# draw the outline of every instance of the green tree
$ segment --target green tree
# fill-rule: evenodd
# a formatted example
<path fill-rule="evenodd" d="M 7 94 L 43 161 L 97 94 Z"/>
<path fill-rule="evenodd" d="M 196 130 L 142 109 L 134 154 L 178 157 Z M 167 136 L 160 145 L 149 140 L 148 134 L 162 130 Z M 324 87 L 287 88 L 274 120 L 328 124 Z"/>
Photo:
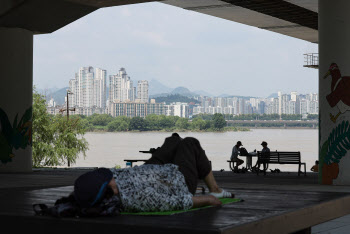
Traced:
<path fill-rule="evenodd" d="M 94 127 L 92 123 L 90 123 L 88 119 L 84 118 L 79 120 L 81 121 L 80 122 L 83 128 L 84 129 L 86 130 L 84 131 L 93 131 L 94 129 Z"/>
<path fill-rule="evenodd" d="M 112 132 L 117 131 L 128 131 L 129 127 L 129 121 L 121 116 L 120 117 L 116 117 L 113 121 L 108 124 L 107 127 L 108 131 Z"/>
<path fill-rule="evenodd" d="M 147 115 L 145 118 L 147 129 L 151 131 L 158 130 L 162 129 L 160 127 L 160 117 L 158 115 L 152 114 L 151 115 Z"/>
<path fill-rule="evenodd" d="M 56 160 L 55 165 L 61 165 L 67 162 L 71 164 L 75 164 L 77 158 L 80 152 L 82 152 L 84 157 L 86 156 L 86 152 L 88 149 L 88 143 L 84 137 L 81 137 L 85 134 L 85 130 L 81 122 L 79 117 L 72 116 L 68 121 L 66 116 L 56 115 L 54 119 L 55 129 L 55 137 L 54 146 L 56 154 Z"/>
<path fill-rule="evenodd" d="M 179 118 L 180 120 L 180 117 L 178 116 L 167 116 L 167 118 L 171 121 L 172 125 L 172 127 L 175 127 L 175 125 Z"/>
<path fill-rule="evenodd" d="M 146 122 L 143 118 L 139 117 L 133 117 L 130 122 L 130 129 L 133 130 L 137 130 L 142 131 L 146 130 Z"/>
<path fill-rule="evenodd" d="M 194 119 L 198 117 L 204 120 L 212 120 L 212 116 L 214 115 L 211 114 L 201 113 L 197 115 L 194 115 L 193 118 Z"/>
<path fill-rule="evenodd" d="M 43 96 L 37 93 L 34 87 L 33 94 L 33 142 L 32 146 L 33 152 L 33 167 L 46 166 L 55 166 L 62 165 L 69 160 L 71 163 L 75 163 L 79 153 L 82 152 L 84 156 L 86 151 L 88 148 L 88 144 L 84 137 L 85 130 L 79 117 L 73 117 L 67 122 L 67 118 L 60 115 L 54 116 L 48 114 L 46 110 L 46 102 Z"/>
<path fill-rule="evenodd" d="M 159 123 L 159 127 L 162 129 L 170 129 L 174 127 L 175 125 L 174 121 L 170 117 L 172 116 L 168 116 L 162 115 L 160 117 Z"/>
<path fill-rule="evenodd" d="M 110 123 L 113 119 L 113 117 L 107 114 L 93 114 L 92 116 L 88 117 L 88 119 L 90 122 L 91 123 L 95 126 L 107 126 L 109 122 Z"/>
<path fill-rule="evenodd" d="M 226 122 L 224 116 L 220 113 L 215 113 L 213 116 L 212 122 L 213 126 L 214 129 L 217 130 L 221 130 L 226 126 Z"/>
<path fill-rule="evenodd" d="M 203 129 L 210 129 L 212 124 L 212 120 L 207 119 L 206 121 L 205 119 L 205 124 Z"/>
<path fill-rule="evenodd" d="M 206 121 L 199 117 L 198 117 L 194 119 L 193 119 L 191 124 L 190 127 L 191 129 L 196 130 L 205 130 L 206 128 Z"/>
<path fill-rule="evenodd" d="M 179 118 L 176 122 L 175 126 L 177 129 L 181 129 L 185 130 L 188 129 L 189 125 L 188 119 L 184 118 Z"/>
<path fill-rule="evenodd" d="M 54 144 L 54 134 L 55 130 L 52 124 L 52 120 L 53 116 L 51 116 L 47 113 L 46 106 L 46 101 L 43 95 L 40 95 L 34 88 L 33 93 L 33 116 L 32 118 L 33 122 L 32 127 L 33 125 L 32 140 L 33 138 L 32 148 L 32 152 L 33 158 L 32 162 L 34 167 L 42 166 L 46 166 L 51 164 L 51 158 L 55 158 Z"/>
<path fill-rule="evenodd" d="M 312 120 L 317 120 L 319 118 L 318 114 L 308 114 L 307 117 L 307 119 Z"/>

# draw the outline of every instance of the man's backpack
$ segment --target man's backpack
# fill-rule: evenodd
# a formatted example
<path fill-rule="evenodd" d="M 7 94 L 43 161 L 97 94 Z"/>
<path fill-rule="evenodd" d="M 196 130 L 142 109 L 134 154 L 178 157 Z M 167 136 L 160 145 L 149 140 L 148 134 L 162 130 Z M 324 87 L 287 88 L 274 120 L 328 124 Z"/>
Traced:
<path fill-rule="evenodd" d="M 240 151 L 240 155 L 243 156 L 248 156 L 249 154 L 247 150 L 243 147 L 242 147 L 238 150 Z"/>

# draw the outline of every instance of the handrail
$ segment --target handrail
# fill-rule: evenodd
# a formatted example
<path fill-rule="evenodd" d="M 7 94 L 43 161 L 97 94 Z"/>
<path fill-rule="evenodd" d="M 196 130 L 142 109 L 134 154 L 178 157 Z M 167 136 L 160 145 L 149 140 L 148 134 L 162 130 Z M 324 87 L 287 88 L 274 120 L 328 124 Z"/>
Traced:
<path fill-rule="evenodd" d="M 305 58 L 304 63 L 305 61 L 304 67 L 306 67 L 318 69 L 319 65 L 319 54 L 317 53 L 306 53 L 308 54 L 304 54 L 304 60 Z"/>

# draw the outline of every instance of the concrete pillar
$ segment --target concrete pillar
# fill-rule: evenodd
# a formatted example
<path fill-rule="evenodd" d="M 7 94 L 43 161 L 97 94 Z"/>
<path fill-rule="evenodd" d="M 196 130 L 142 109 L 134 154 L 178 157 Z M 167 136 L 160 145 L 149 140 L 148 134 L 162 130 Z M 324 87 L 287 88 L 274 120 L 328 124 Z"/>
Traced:
<path fill-rule="evenodd" d="M 319 127 L 319 182 L 323 184 L 346 185 L 350 185 L 350 101 L 350 5 L 350 0 L 327 1 L 321 0 L 319 2 L 319 101 L 320 118 Z"/>
<path fill-rule="evenodd" d="M 27 172 L 32 170 L 32 150 L 31 146 L 32 118 L 32 96 L 33 74 L 33 33 L 24 29 L 6 28 L 0 28 L 0 72 L 1 80 L 0 87 L 0 172 Z"/>

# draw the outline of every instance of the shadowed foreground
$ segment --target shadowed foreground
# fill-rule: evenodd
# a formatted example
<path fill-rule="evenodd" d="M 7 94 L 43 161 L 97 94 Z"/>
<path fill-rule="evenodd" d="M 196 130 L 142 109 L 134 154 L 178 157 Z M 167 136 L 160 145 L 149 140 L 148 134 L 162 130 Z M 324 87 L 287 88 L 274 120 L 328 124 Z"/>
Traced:
<path fill-rule="evenodd" d="M 221 207 L 216 207 L 168 216 L 135 216 L 125 215 L 107 218 L 98 218 L 60 219 L 48 217 L 35 216 L 31 205 L 35 203 L 43 203 L 51 205 L 59 198 L 68 194 L 72 191 L 73 182 L 78 176 L 86 171 L 77 169 L 63 170 L 41 170 L 28 174 L 0 174 L 0 218 L 2 227 L 14 233 L 18 232 L 25 226 L 27 232 L 32 231 L 37 233 L 102 233 L 115 230 L 119 233 L 138 233 L 142 232 L 163 233 L 279 233 L 288 233 L 306 229 L 310 231 L 309 227 L 350 213 L 350 195 L 347 187 L 338 187 L 344 192 L 329 192 L 338 188 L 334 186 L 321 186 L 317 184 L 317 178 L 315 174 L 309 174 L 305 177 L 299 177 L 294 173 L 267 174 L 267 176 L 251 174 L 234 174 L 230 172 L 215 172 L 216 179 L 221 186 L 235 193 L 238 198 L 244 199 L 244 202 L 228 204 Z"/>

